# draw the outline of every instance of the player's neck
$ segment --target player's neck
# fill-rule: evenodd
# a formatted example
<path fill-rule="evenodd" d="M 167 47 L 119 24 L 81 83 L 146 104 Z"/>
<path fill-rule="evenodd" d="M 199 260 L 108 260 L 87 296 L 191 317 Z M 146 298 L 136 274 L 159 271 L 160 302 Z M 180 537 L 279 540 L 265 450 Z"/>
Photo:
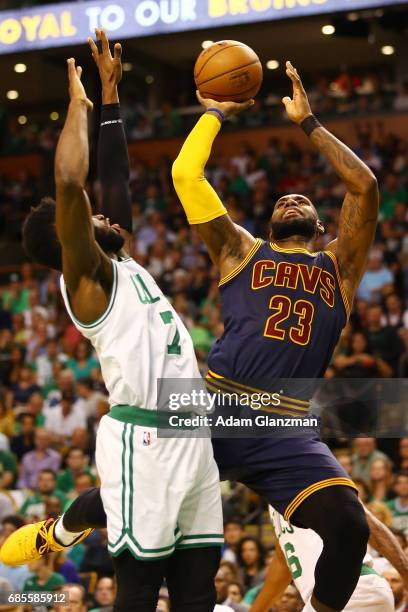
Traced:
<path fill-rule="evenodd" d="M 285 249 L 289 249 L 300 248 L 310 250 L 309 245 L 310 241 L 306 239 L 302 236 L 293 236 L 279 240 L 276 240 L 272 238 L 272 242 L 278 246 Z"/>

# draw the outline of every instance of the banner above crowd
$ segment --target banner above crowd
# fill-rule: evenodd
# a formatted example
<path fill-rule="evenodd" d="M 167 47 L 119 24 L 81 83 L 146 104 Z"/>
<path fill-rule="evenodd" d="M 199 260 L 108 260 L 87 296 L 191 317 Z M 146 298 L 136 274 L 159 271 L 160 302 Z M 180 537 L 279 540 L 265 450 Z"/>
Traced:
<path fill-rule="evenodd" d="M 406 0 L 115 0 L 103 0 L 99 2 L 86 1 L 42 6 L 11 11 L 0 12 L 0 53 L 9 53 L 32 49 L 72 45 L 84 42 L 87 37 L 94 32 L 95 27 L 103 27 L 112 35 L 121 39 L 217 27 L 247 23 L 362 9 L 395 4 L 405 4 Z"/>

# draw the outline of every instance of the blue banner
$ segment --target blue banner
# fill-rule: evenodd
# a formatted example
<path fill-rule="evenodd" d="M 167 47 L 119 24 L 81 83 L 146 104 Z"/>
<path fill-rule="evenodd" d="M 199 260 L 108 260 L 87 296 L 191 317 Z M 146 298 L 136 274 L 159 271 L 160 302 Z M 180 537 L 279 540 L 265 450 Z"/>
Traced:
<path fill-rule="evenodd" d="M 83 43 L 96 27 L 103 27 L 114 39 L 120 39 L 240 24 L 328 13 L 399 4 L 405 4 L 407 0 L 113 0 L 103 0 L 99 2 L 85 1 L 51 5 L 39 7 L 0 12 L 0 53 L 9 53 L 27 50 L 78 44 Z"/>

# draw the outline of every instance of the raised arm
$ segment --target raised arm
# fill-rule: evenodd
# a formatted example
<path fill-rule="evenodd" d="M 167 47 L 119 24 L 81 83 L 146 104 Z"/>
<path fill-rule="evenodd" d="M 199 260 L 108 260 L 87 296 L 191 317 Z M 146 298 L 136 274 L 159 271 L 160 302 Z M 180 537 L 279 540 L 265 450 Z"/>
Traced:
<path fill-rule="evenodd" d="M 312 113 L 307 96 L 298 73 L 291 63 L 287 61 L 287 74 L 293 83 L 293 99 L 286 96 L 283 100 L 289 118 L 303 128 L 313 144 L 329 162 L 341 180 L 345 183 L 347 190 L 340 216 L 338 238 L 329 244 L 327 248 L 336 254 L 338 262 L 340 273 L 343 280 L 349 302 L 351 304 L 365 268 L 369 248 L 374 238 L 378 215 L 379 197 L 376 178 L 368 167 L 343 143 L 318 123 Z"/>
<path fill-rule="evenodd" d="M 110 50 L 109 41 L 104 30 L 96 29 L 97 45 L 90 37 L 88 41 L 92 55 L 99 72 L 102 86 L 102 98 L 101 121 L 98 144 L 98 173 L 102 195 L 102 214 L 110 220 L 111 224 L 118 227 L 125 241 L 124 252 L 131 252 L 132 226 L 131 197 L 129 185 L 129 177 L 130 173 L 127 143 L 120 111 L 118 85 L 122 77 L 122 65 L 121 60 L 122 48 L 119 43 L 115 43 L 113 58 Z"/>
<path fill-rule="evenodd" d="M 292 576 L 287 564 L 284 554 L 277 538 L 275 544 L 275 553 L 269 565 L 264 584 L 250 609 L 250 612 L 269 612 L 273 604 L 275 604 L 283 594 L 292 580 Z"/>
<path fill-rule="evenodd" d="M 222 278 L 230 273 L 245 257 L 253 245 L 255 240 L 247 231 L 233 223 L 217 194 L 205 177 L 204 172 L 211 150 L 214 141 L 220 129 L 223 118 L 231 116 L 253 105 L 253 100 L 240 104 L 232 102 L 219 102 L 209 99 L 204 99 L 197 93 L 198 98 L 208 111 L 199 120 L 189 135 L 173 165 L 172 172 L 174 186 L 188 219 L 189 223 L 196 226 L 199 234 L 207 246 L 211 259 L 219 267 Z"/>
<path fill-rule="evenodd" d="M 56 229 L 62 248 L 63 276 L 69 292 L 74 313 L 84 323 L 92 322 L 102 314 L 107 306 L 113 275 L 111 262 L 96 243 L 89 200 L 85 191 L 85 184 L 89 167 L 88 124 L 87 115 L 92 106 L 86 95 L 81 79 L 81 68 L 75 66 L 75 59 L 68 59 L 68 70 L 70 101 L 66 121 L 58 142 L 55 160 L 56 206 Z"/>
<path fill-rule="evenodd" d="M 384 557 L 388 560 L 391 565 L 397 570 L 403 580 L 406 589 L 408 589 L 408 559 L 397 539 L 391 531 L 369 511 L 365 507 L 366 516 L 370 531 L 370 537 L 369 542 L 372 547 Z"/>

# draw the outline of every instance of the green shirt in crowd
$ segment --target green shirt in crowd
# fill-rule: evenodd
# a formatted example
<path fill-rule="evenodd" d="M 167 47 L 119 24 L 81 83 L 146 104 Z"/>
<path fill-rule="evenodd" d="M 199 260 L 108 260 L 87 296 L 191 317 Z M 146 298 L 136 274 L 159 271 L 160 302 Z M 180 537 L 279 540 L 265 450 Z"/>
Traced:
<path fill-rule="evenodd" d="M 37 578 L 35 575 L 27 579 L 24 585 L 23 592 L 40 592 L 53 591 L 57 588 L 65 584 L 65 580 L 63 576 L 56 572 L 52 572 L 45 584 L 40 585 L 37 580 Z"/>
<path fill-rule="evenodd" d="M 11 489 L 17 477 L 18 472 L 17 471 L 17 463 L 14 454 L 6 450 L 0 450 L 0 477 L 2 477 L 3 473 L 8 471 L 14 473 L 14 479 L 10 486 Z"/>
<path fill-rule="evenodd" d="M 57 489 L 55 489 L 52 493 L 46 496 L 43 495 L 38 492 L 33 493 L 32 495 L 28 496 L 21 507 L 20 512 L 25 516 L 31 516 L 34 514 L 37 516 L 42 516 L 47 497 L 55 496 L 60 500 L 61 504 L 61 510 L 63 509 L 66 502 L 66 498 L 65 494 Z M 39 507 L 36 510 L 35 506 Z"/>
<path fill-rule="evenodd" d="M 57 488 L 60 492 L 67 493 L 74 489 L 75 483 L 73 475 L 71 470 L 68 468 L 61 472 L 57 477 Z M 88 466 L 82 471 L 91 476 L 94 485 L 95 483 L 95 477 L 92 471 Z"/>

